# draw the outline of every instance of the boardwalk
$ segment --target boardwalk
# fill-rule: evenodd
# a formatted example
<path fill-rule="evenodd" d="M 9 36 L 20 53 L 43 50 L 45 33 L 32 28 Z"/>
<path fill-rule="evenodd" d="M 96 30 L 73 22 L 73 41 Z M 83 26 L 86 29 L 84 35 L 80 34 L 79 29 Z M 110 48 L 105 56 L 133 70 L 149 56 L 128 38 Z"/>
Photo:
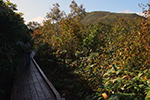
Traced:
<path fill-rule="evenodd" d="M 56 100 L 56 97 L 47 84 L 41 75 L 36 67 L 32 61 L 31 62 L 30 66 L 25 66 L 25 64 L 23 64 L 20 68 L 20 69 L 16 75 L 15 76 L 14 83 L 13 87 L 11 100 Z"/>

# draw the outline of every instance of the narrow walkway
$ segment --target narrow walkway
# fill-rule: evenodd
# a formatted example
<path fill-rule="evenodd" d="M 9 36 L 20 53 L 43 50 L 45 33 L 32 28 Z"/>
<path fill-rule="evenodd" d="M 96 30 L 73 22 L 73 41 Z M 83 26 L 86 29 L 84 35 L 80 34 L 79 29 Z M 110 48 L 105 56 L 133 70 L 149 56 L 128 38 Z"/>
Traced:
<path fill-rule="evenodd" d="M 56 98 L 44 80 L 39 72 L 35 66 L 32 61 L 31 62 L 30 66 L 25 66 L 25 64 L 23 64 L 20 68 L 19 72 L 15 75 L 14 83 L 13 87 L 11 100 L 56 100 Z"/>

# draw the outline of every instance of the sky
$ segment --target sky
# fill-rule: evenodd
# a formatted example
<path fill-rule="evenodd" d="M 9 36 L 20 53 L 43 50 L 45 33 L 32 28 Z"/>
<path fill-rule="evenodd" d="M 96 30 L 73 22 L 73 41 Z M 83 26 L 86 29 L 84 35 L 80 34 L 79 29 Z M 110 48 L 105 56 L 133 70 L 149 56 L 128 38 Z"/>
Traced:
<path fill-rule="evenodd" d="M 53 4 L 58 3 L 59 3 L 60 7 L 60 10 L 62 10 L 66 12 L 68 14 L 70 11 L 69 5 L 70 5 L 72 0 L 9 0 L 13 3 L 17 4 L 17 7 L 18 11 L 23 13 L 24 15 L 23 14 L 24 19 L 26 22 L 27 23 L 30 21 L 36 21 L 40 23 L 42 23 L 42 22 L 46 16 L 47 13 L 50 12 L 50 8 L 53 8 Z M 86 12 L 97 11 L 106 11 L 120 13 L 140 13 L 142 12 L 142 8 L 141 8 L 137 5 L 142 3 L 144 4 L 149 3 L 150 5 L 150 0 L 73 0 L 79 5 L 83 4 L 84 9 L 85 7 Z"/>

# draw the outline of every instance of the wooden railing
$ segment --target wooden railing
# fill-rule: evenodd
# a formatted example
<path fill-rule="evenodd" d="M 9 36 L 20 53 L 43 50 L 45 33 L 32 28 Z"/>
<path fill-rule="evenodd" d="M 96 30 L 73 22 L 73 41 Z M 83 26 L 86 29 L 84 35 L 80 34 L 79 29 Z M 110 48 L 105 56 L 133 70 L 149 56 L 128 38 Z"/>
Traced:
<path fill-rule="evenodd" d="M 60 94 L 58 92 L 53 85 L 46 76 L 37 63 L 34 58 L 35 52 L 33 56 L 31 56 L 31 59 L 35 65 L 41 75 L 51 90 L 54 94 L 56 98 L 56 100 L 65 100 L 65 98 L 61 98 Z"/>

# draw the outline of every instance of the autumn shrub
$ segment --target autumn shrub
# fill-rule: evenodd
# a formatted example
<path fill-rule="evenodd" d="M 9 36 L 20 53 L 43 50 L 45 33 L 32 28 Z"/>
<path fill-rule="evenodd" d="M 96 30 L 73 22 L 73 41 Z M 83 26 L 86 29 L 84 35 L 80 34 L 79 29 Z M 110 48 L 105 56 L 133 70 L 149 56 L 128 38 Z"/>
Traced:
<path fill-rule="evenodd" d="M 108 95 L 108 99 L 115 99 L 119 100 L 122 99 L 126 100 L 126 99 L 130 100 L 135 99 L 141 99 L 139 100 L 145 99 L 146 95 L 148 95 L 150 79 L 149 74 L 150 76 L 149 70 L 150 62 L 149 64 L 150 58 L 149 41 L 150 37 L 149 32 L 148 19 L 142 18 L 134 20 L 135 19 L 124 19 L 120 18 L 118 22 L 119 23 L 116 23 L 112 29 L 112 33 L 108 34 L 108 39 L 104 40 L 107 42 L 106 46 L 103 50 L 103 53 L 95 53 L 93 52 L 88 55 L 90 56 L 84 57 L 80 57 L 80 60 L 73 62 L 73 65 L 79 66 L 77 70 L 75 72 L 83 76 L 83 80 L 84 79 L 89 81 L 89 86 L 95 91 L 96 91 L 95 95 L 92 96 L 92 99 L 100 99 L 104 98 L 102 94 L 104 93 Z M 83 52 L 78 52 L 76 53 L 80 54 Z M 89 95 L 88 99 L 91 99 Z"/>
<path fill-rule="evenodd" d="M 99 52 L 99 54 L 101 50 L 102 52 L 102 47 L 103 49 L 106 45 L 105 40 L 106 40 L 106 36 L 110 33 L 111 29 L 111 25 L 104 23 L 98 22 L 100 23 L 94 24 L 92 24 L 84 26 L 86 29 L 83 31 L 85 36 L 82 42 L 82 47 L 88 48 L 87 49 L 92 51 L 95 52 Z"/>

